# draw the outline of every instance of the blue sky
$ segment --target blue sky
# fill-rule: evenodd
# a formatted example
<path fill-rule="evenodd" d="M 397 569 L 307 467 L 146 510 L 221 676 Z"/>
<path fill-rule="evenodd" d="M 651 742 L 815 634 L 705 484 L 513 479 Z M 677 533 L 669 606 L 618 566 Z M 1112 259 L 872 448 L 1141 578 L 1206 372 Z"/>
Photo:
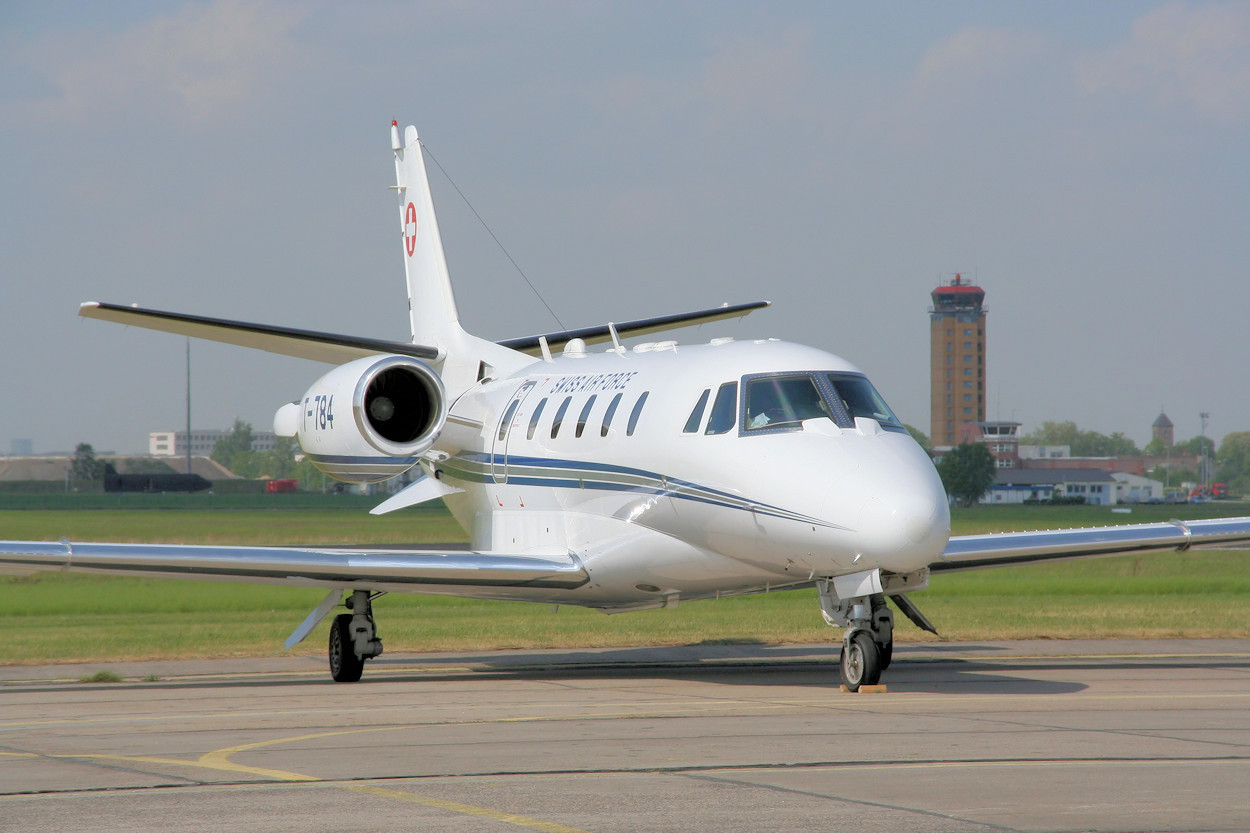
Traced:
<path fill-rule="evenodd" d="M 1250 3 L 334 3 L 17 3 L 0 8 L 0 261 L 2 381 L 0 452 L 15 438 L 32 438 L 39 453 L 91 442 L 100 450 L 142 451 L 148 433 L 184 425 L 184 339 L 76 318 L 79 301 L 101 300 L 387 338 L 405 338 L 406 319 L 388 123 L 416 124 L 431 151 L 568 327 L 765 297 L 775 306 L 734 325 L 680 336 L 777 336 L 827 349 L 860 365 L 906 422 L 928 429 L 928 291 L 960 271 L 987 289 L 989 415 L 1025 423 L 1071 419 L 1087 430 L 1123 431 L 1143 445 L 1162 404 L 1182 438 L 1198 434 L 1200 410 L 1211 412 L 1210 435 L 1250 429 L 1245 330 L 1250 277 Z M 462 316 L 475 333 L 502 339 L 558 326 L 437 169 L 431 177 Z M 227 427 L 237 415 L 260 428 L 323 372 L 324 366 L 200 342 L 192 345 L 195 427 Z"/>

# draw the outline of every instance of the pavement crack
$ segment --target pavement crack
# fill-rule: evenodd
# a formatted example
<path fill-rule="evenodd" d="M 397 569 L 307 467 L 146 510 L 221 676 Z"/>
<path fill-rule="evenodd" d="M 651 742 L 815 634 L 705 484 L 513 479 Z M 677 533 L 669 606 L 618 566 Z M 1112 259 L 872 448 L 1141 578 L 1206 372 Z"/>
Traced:
<path fill-rule="evenodd" d="M 715 775 L 691 772 L 683 776 L 698 781 L 724 784 L 757 789 L 784 794 L 797 795 L 842 804 L 907 813 L 926 818 L 934 818 L 979 828 L 990 831 L 1001 831 L 1005 833 L 1023 833 L 1018 829 L 974 820 L 959 816 L 914 807 L 870 801 L 808 790 L 774 785 Z"/>

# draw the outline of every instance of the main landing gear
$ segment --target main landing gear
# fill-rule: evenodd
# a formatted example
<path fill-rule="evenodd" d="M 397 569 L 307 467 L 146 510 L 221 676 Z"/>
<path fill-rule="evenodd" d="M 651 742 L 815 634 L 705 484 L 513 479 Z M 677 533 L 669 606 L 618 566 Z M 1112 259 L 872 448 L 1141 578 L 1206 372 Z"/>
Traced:
<path fill-rule="evenodd" d="M 887 605 L 886 596 L 890 596 L 905 615 L 920 627 L 937 634 L 932 625 L 901 592 L 890 592 L 891 588 L 905 586 L 909 589 L 922 589 L 927 583 L 927 569 L 917 574 L 881 576 L 878 571 L 833 579 L 818 580 L 817 584 L 823 617 L 829 625 L 844 628 L 843 643 L 840 653 L 840 676 L 842 684 L 850 691 L 859 691 L 861 687 L 878 685 L 882 673 L 892 664 L 894 614 Z M 838 590 L 848 594 L 841 598 Z"/>
<path fill-rule="evenodd" d="M 371 608 L 372 595 L 366 590 L 354 590 L 346 602 L 346 607 L 353 612 L 337 615 L 333 620 L 329 635 L 329 664 L 332 678 L 337 682 L 356 682 L 361 678 L 365 661 L 383 654 L 383 646 L 377 635 Z"/>

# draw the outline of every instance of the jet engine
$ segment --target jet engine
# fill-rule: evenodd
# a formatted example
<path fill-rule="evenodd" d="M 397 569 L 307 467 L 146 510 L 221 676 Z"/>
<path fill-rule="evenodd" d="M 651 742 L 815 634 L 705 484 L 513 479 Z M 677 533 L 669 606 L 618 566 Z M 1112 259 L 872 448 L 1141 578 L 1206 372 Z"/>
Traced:
<path fill-rule="evenodd" d="M 274 415 L 274 433 L 280 436 L 296 437 L 305 454 L 320 471 L 333 478 L 352 483 L 378 482 L 403 473 L 418 463 L 421 455 L 433 445 L 443 428 L 448 410 L 444 386 L 436 372 L 418 360 L 398 355 L 365 357 L 339 366 L 316 381 L 300 401 L 285 405 Z"/>

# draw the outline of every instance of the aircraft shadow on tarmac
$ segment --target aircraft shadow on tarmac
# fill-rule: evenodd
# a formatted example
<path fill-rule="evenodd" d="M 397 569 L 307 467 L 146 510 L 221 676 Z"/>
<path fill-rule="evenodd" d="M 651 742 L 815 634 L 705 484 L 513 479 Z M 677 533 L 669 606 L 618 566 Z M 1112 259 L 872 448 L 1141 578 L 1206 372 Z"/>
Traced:
<path fill-rule="evenodd" d="M 515 652 L 474 655 L 456 654 L 445 658 L 425 656 L 418 661 L 423 670 L 408 676 L 402 669 L 415 663 L 401 658 L 389 659 L 396 672 L 376 676 L 381 679 L 413 681 L 455 678 L 574 679 L 628 678 L 700 680 L 726 685 L 752 685 L 838 687 L 837 646 L 801 646 L 754 644 L 713 645 L 556 652 Z M 942 646 L 916 646 L 926 656 L 908 659 L 909 646 L 896 646 L 895 661 L 883 680 L 891 691 L 904 692 L 1051 694 L 1076 692 L 1088 687 L 1082 682 L 1047 680 L 995 673 L 1003 667 L 991 660 L 933 657 L 943 652 Z M 381 657 L 373 667 L 383 669 L 389 661 Z M 1004 650 L 997 646 L 986 646 L 986 650 Z M 953 650 L 969 651 L 965 645 Z M 446 665 L 446 674 L 436 670 Z"/>
<path fill-rule="evenodd" d="M 568 680 L 573 679 L 667 679 L 696 680 L 727 686 L 788 686 L 838 688 L 837 645 L 714 644 L 563 651 L 553 650 L 383 656 L 370 662 L 361 682 L 345 688 L 344 692 L 361 685 L 482 679 Z M 1089 688 L 1083 679 L 1099 670 L 1131 668 L 1186 678 L 1193 669 L 1250 668 L 1244 656 L 1036 656 L 1002 655 L 1010 649 L 1001 645 L 897 644 L 893 662 L 883 679 L 890 693 L 962 693 L 1032 695 L 1075 693 Z M 228 673 L 137 682 L 109 683 L 109 688 L 202 688 L 280 686 L 341 686 L 319 672 Z M 100 683 L 75 683 L 87 687 L 98 687 Z M 45 687 L 49 683 L 31 683 L 31 687 Z M 5 685 L 6 690 L 24 686 Z"/>

